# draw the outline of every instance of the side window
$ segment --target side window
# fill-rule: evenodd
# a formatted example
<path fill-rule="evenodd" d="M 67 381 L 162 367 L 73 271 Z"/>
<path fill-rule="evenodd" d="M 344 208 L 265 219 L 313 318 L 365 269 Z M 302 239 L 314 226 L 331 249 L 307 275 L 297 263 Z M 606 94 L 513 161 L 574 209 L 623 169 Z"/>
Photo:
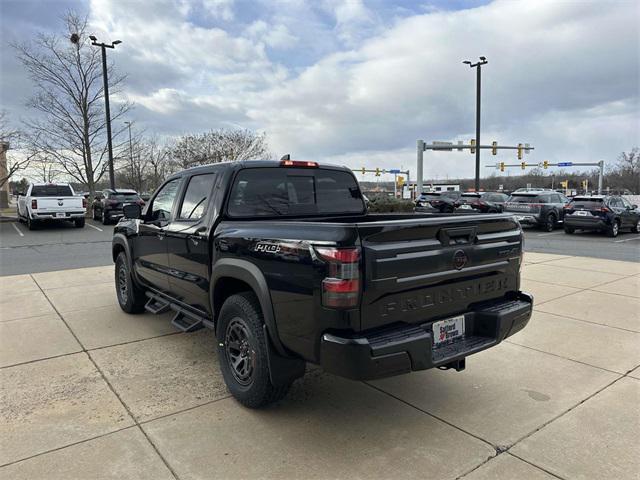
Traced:
<path fill-rule="evenodd" d="M 215 174 L 208 174 L 193 176 L 189 181 L 180 210 L 178 219 L 195 220 L 202 218 L 206 210 L 209 200 L 215 178 Z"/>
<path fill-rule="evenodd" d="M 623 197 L 620 197 L 621 203 L 622 201 L 622 206 L 626 208 L 631 208 L 631 204 L 628 200 Z"/>
<path fill-rule="evenodd" d="M 542 196 L 538 196 L 536 200 L 538 202 L 536 203 L 540 203 L 544 204 L 549 203 L 549 197 L 546 195 L 540 195 Z"/>
<path fill-rule="evenodd" d="M 170 181 L 164 185 L 153 200 L 151 216 L 151 220 L 170 220 L 172 208 L 177 193 L 180 182 L 179 178 Z"/>
<path fill-rule="evenodd" d="M 556 204 L 563 203 L 561 199 L 559 194 L 553 194 L 552 193 L 551 198 L 552 203 L 558 203 Z"/>
<path fill-rule="evenodd" d="M 619 197 L 612 197 L 610 201 L 610 206 L 614 207 L 619 208 L 623 206 L 621 201 Z"/>

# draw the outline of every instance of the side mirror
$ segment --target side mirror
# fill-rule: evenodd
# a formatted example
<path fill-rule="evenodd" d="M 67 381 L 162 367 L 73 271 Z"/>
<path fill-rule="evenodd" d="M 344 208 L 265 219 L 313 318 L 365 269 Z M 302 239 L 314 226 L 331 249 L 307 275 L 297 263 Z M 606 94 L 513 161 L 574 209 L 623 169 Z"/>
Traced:
<path fill-rule="evenodd" d="M 637 204 L 633 204 L 631 208 L 634 210 L 638 208 L 638 205 Z"/>
<path fill-rule="evenodd" d="M 141 218 L 141 207 L 137 203 L 133 203 L 131 204 L 127 204 L 123 206 L 123 214 L 125 218 L 132 219 L 137 219 Z"/>

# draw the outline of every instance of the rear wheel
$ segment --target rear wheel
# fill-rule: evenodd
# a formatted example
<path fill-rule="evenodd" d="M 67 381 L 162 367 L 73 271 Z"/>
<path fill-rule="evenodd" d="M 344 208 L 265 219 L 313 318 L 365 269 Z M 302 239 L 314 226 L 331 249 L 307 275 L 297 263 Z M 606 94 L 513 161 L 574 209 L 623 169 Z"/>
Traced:
<path fill-rule="evenodd" d="M 608 229 L 607 231 L 607 235 L 611 237 L 617 237 L 619 232 L 620 225 L 618 220 L 613 220 L 611 225 Z"/>
<path fill-rule="evenodd" d="M 631 228 L 631 232 L 634 233 L 640 233 L 640 217 L 636 222 L 634 226 Z"/>
<path fill-rule="evenodd" d="M 116 290 L 118 302 L 122 310 L 128 313 L 139 313 L 143 311 L 147 299 L 142 288 L 137 285 L 132 277 L 127 258 L 125 252 L 120 252 L 116 258 L 115 271 L 115 278 Z"/>
<path fill-rule="evenodd" d="M 29 230 L 33 230 L 36 228 L 36 224 L 35 223 L 27 213 L 27 220 L 26 218 L 27 227 Z"/>
<path fill-rule="evenodd" d="M 99 220 L 99 217 L 97 213 L 96 208 L 93 208 L 92 211 L 92 219 L 95 220 Z"/>
<path fill-rule="evenodd" d="M 243 405 L 250 408 L 258 408 L 282 399 L 288 392 L 290 385 L 276 386 L 271 383 L 267 355 L 268 346 L 263 327 L 263 318 L 258 300 L 251 291 L 230 296 L 224 303 L 220 311 L 218 331 L 218 357 L 223 377 L 230 392 Z"/>
<path fill-rule="evenodd" d="M 76 219 L 74 222 L 76 228 L 84 228 L 85 224 L 85 218 L 79 218 L 81 219 Z"/>
<path fill-rule="evenodd" d="M 101 220 L 103 225 L 108 225 L 110 220 L 108 215 L 104 209 L 102 211 Z"/>
<path fill-rule="evenodd" d="M 548 214 L 543 225 L 543 229 L 547 232 L 551 232 L 554 230 L 555 226 L 556 219 L 555 214 L 552 213 Z"/>
<path fill-rule="evenodd" d="M 564 232 L 567 234 L 573 234 L 575 231 L 575 229 L 576 228 L 565 225 L 564 228 Z"/>

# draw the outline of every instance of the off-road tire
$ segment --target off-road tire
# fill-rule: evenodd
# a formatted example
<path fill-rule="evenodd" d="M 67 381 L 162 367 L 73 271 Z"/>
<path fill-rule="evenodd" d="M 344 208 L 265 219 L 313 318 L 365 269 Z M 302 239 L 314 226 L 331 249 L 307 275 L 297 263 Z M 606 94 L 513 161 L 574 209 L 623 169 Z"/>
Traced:
<path fill-rule="evenodd" d="M 121 251 L 116 258 L 115 267 L 115 282 L 117 299 L 121 309 L 128 313 L 139 313 L 143 311 L 147 300 L 143 289 L 138 286 L 132 277 L 126 254 Z"/>
<path fill-rule="evenodd" d="M 263 317 L 258 300 L 251 291 L 233 295 L 226 299 L 220 311 L 218 329 L 218 358 L 223 377 L 230 392 L 240 403 L 249 408 L 259 408 L 280 400 L 287 394 L 291 384 L 280 386 L 274 386 L 271 382 L 267 357 L 268 346 L 263 327 Z M 241 362 L 250 362 L 246 364 L 251 366 L 251 372 L 247 379 L 240 378 L 237 369 L 233 366 L 231 361 L 234 349 L 231 344 L 240 345 L 237 341 L 230 342 L 229 339 L 239 338 L 233 335 L 237 328 L 245 329 L 246 337 L 247 357 Z"/>
<path fill-rule="evenodd" d="M 76 228 L 84 228 L 85 224 L 85 218 L 82 218 L 74 220 L 74 224 Z"/>
<path fill-rule="evenodd" d="M 610 227 L 606 231 L 608 236 L 611 237 L 617 237 L 619 233 L 620 225 L 619 221 L 617 220 L 613 220 Z"/>
<path fill-rule="evenodd" d="M 565 225 L 564 228 L 564 232 L 567 234 L 573 234 L 575 231 L 575 229 L 576 228 Z"/>
<path fill-rule="evenodd" d="M 544 231 L 549 232 L 553 232 L 555 225 L 556 221 L 556 217 L 554 213 L 549 213 L 546 217 L 543 226 L 542 226 Z"/>

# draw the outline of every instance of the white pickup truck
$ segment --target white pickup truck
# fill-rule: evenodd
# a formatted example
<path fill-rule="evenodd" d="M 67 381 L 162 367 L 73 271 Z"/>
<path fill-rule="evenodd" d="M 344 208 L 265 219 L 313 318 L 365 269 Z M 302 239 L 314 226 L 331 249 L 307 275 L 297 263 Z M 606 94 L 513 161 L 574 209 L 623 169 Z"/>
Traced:
<path fill-rule="evenodd" d="M 18 196 L 18 217 L 20 221 L 25 221 L 30 230 L 34 229 L 37 223 L 47 221 L 60 220 L 73 221 L 76 227 L 81 228 L 85 226 L 85 214 L 87 206 L 87 200 L 81 196 L 76 196 L 70 184 L 44 184 L 36 183 L 30 184 L 24 195 Z"/>

